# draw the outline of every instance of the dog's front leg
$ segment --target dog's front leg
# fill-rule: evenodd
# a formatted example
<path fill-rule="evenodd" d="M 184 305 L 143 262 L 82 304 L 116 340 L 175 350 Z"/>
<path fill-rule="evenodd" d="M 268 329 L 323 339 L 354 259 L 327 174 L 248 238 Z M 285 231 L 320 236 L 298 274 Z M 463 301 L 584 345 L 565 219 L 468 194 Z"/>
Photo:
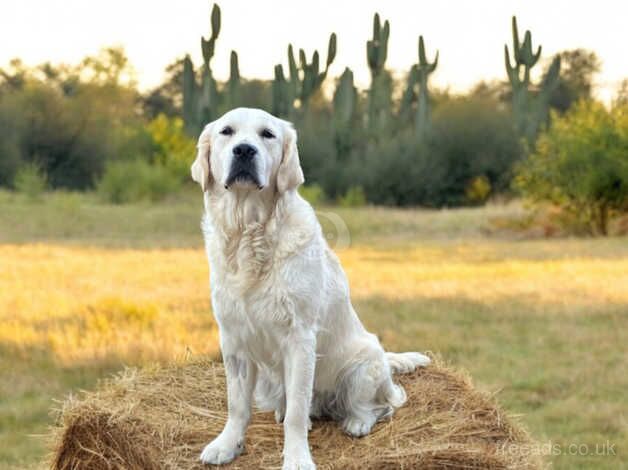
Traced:
<path fill-rule="evenodd" d="M 293 338 L 288 338 L 284 355 L 284 364 L 286 403 L 286 412 L 284 422 L 284 457 L 283 470 L 312 470 L 316 469 L 311 456 L 308 441 L 309 413 L 312 397 L 316 356 L 316 340 L 312 333 Z"/>
<path fill-rule="evenodd" d="M 200 458 L 203 463 L 214 464 L 222 464 L 230 462 L 241 453 L 244 447 L 245 434 L 251 415 L 252 397 L 257 375 L 257 367 L 251 360 L 242 355 L 237 356 L 223 349 L 225 371 L 227 384 L 228 416 L 227 422 L 222 432 L 210 443 L 202 451 Z"/>

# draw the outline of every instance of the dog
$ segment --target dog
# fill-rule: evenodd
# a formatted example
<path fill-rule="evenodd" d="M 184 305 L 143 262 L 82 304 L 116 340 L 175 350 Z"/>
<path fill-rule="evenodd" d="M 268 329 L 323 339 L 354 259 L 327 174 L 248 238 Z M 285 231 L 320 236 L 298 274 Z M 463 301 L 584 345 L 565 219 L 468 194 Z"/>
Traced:
<path fill-rule="evenodd" d="M 290 123 L 259 109 L 237 108 L 207 125 L 199 137 L 196 158 L 191 167 L 192 178 L 201 186 L 204 197 L 204 214 L 201 222 L 210 269 L 212 307 L 220 332 L 220 343 L 227 383 L 228 417 L 224 430 L 201 452 L 200 461 L 209 464 L 225 464 L 242 453 L 253 402 L 262 410 L 273 411 L 277 422 L 284 422 L 283 470 L 315 470 L 307 440 L 312 418 L 331 418 L 340 422 L 345 432 L 356 437 L 367 435 L 377 421 L 388 417 L 407 400 L 403 388 L 393 382 L 392 374 L 409 372 L 430 362 L 429 357 L 416 352 L 399 353 L 385 352 L 376 336 L 365 329 L 351 304 L 347 279 L 338 259 L 327 244 L 313 209 L 296 191 L 304 180 L 297 147 L 297 133 Z"/>

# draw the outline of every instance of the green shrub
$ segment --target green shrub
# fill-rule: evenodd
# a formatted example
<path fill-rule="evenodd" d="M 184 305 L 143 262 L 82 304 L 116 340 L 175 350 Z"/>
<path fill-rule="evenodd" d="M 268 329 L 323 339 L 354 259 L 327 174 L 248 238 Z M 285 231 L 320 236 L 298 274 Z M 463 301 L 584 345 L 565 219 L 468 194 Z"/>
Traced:
<path fill-rule="evenodd" d="M 14 187 L 18 192 L 27 196 L 31 200 L 35 201 L 40 199 L 47 186 L 47 179 L 45 174 L 37 164 L 27 164 L 19 168 L 14 178 Z"/>
<path fill-rule="evenodd" d="M 174 175 L 182 181 L 190 181 L 190 163 L 193 159 L 196 152 L 196 141 L 188 136 L 184 130 L 183 120 L 177 117 L 170 118 L 163 114 L 160 114 L 146 125 L 146 129 L 152 140 L 154 146 L 151 158 L 152 162 L 164 166 Z"/>
<path fill-rule="evenodd" d="M 360 207 L 366 205 L 366 196 L 364 191 L 362 187 L 358 186 L 350 187 L 344 195 L 338 198 L 338 202 L 341 207 Z"/>
<path fill-rule="evenodd" d="M 487 199 L 491 194 L 509 189 L 512 165 L 522 157 L 522 149 L 513 127 L 510 114 L 504 110 L 500 110 L 496 101 L 484 98 L 469 97 L 449 99 L 441 103 L 434 111 L 431 131 L 425 142 L 420 143 L 412 131 L 402 132 L 367 148 L 364 157 L 358 156 L 353 167 L 353 173 L 358 175 L 370 203 L 389 205 L 438 207 L 474 204 Z"/>
<path fill-rule="evenodd" d="M 158 201 L 179 188 L 180 180 L 165 167 L 161 165 L 152 165 L 140 160 L 125 162 L 115 162 L 107 164 L 104 175 L 97 185 L 97 191 L 101 198 L 107 202 L 119 204 L 143 200 Z"/>
<path fill-rule="evenodd" d="M 588 227 L 591 234 L 607 235 L 610 218 L 614 211 L 628 211 L 628 106 L 617 106 L 609 111 L 601 103 L 583 101 L 574 106 L 563 116 L 554 115 L 551 128 L 539 136 L 535 152 L 519 165 L 514 184 L 524 196 L 535 202 L 549 202 L 572 214 Z"/>
<path fill-rule="evenodd" d="M 465 190 L 465 194 L 467 199 L 470 203 L 474 203 L 479 204 L 484 203 L 487 199 L 491 191 L 491 186 L 490 182 L 486 176 L 481 175 L 472 179 L 467 186 Z"/>
<path fill-rule="evenodd" d="M 315 206 L 320 204 L 324 202 L 326 198 L 323 190 L 321 186 L 317 184 L 313 184 L 309 185 L 304 185 L 299 188 L 299 194 L 312 205 Z"/>

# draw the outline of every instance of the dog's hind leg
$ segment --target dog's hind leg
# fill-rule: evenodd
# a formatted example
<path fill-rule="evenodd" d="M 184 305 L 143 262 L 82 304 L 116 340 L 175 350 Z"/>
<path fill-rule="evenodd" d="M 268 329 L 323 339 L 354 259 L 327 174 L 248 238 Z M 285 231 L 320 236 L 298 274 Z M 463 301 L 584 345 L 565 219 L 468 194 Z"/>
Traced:
<path fill-rule="evenodd" d="M 342 419 L 342 426 L 345 432 L 356 437 L 367 435 L 378 420 L 391 414 L 394 406 L 400 406 L 405 400 L 405 394 L 402 388 L 392 383 L 390 369 L 382 351 L 374 348 L 367 355 L 371 357 L 351 365 L 343 372 L 337 388 L 335 404 L 336 411 Z"/>

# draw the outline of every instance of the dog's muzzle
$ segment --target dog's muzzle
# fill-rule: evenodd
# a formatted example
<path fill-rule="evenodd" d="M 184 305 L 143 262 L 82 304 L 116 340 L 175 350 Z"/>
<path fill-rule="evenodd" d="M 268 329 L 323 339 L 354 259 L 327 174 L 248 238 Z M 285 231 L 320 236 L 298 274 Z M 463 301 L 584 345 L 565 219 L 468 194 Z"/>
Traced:
<path fill-rule="evenodd" d="M 233 147 L 233 157 L 231 167 L 229 171 L 228 177 L 225 183 L 225 188 L 228 189 L 234 184 L 251 184 L 259 189 L 263 189 L 258 177 L 256 161 L 258 155 L 258 151 L 256 147 L 249 144 L 243 143 Z"/>

